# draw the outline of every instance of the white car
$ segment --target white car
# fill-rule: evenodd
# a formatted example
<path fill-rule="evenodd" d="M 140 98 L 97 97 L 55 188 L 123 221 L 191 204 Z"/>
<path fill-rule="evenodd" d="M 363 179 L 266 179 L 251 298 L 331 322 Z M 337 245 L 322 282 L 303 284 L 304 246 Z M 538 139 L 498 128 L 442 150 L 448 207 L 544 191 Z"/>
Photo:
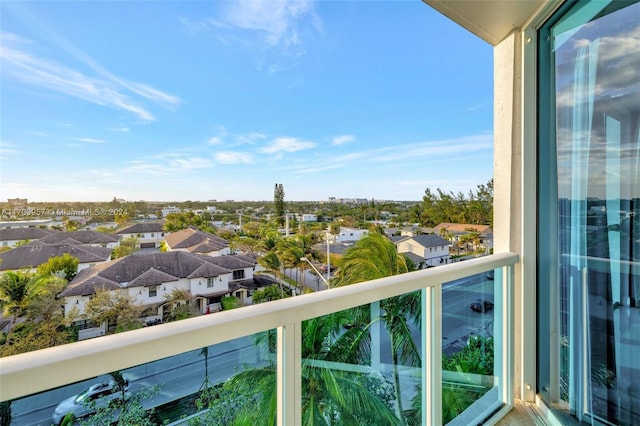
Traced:
<path fill-rule="evenodd" d="M 117 386 L 115 381 L 109 380 L 91 386 L 84 391 L 65 400 L 58 404 L 53 414 L 52 420 L 55 425 L 59 425 L 67 414 L 72 413 L 77 418 L 81 418 L 89 415 L 99 408 L 108 406 L 112 401 L 122 399 L 122 391 Z M 125 398 L 130 397 L 128 382 L 125 383 Z"/>

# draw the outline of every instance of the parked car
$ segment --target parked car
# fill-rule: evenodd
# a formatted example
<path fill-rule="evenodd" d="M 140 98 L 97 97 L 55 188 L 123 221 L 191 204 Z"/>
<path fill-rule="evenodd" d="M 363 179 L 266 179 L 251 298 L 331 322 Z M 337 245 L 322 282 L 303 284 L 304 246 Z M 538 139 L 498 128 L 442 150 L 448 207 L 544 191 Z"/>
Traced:
<path fill-rule="evenodd" d="M 54 411 L 52 418 L 54 425 L 60 425 L 66 415 L 72 413 L 77 418 L 85 417 L 94 413 L 96 409 L 107 406 L 116 400 L 122 399 L 122 391 L 118 387 L 115 381 L 110 380 L 92 385 L 82 392 L 60 402 Z M 125 386 L 125 398 L 130 397 L 128 381 Z"/>
<path fill-rule="evenodd" d="M 471 311 L 472 310 L 476 312 L 486 312 L 491 310 L 495 307 L 492 301 L 485 299 L 480 298 L 475 300 L 470 304 Z"/>

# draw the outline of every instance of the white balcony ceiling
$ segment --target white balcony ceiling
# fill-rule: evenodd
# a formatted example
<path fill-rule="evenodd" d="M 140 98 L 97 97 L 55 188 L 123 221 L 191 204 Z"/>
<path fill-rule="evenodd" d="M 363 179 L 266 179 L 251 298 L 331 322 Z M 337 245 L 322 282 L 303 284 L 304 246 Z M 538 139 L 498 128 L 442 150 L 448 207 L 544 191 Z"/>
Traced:
<path fill-rule="evenodd" d="M 503 40 L 516 28 L 520 28 L 539 10 L 549 1 L 545 0 L 499 0 L 495 1 L 483 0 L 422 0 L 427 4 L 487 42 L 494 46 Z"/>

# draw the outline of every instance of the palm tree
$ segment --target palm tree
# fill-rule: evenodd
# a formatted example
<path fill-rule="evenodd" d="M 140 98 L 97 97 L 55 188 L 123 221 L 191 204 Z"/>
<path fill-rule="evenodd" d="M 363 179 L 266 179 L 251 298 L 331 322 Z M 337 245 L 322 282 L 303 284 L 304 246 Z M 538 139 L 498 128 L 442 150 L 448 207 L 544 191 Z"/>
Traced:
<path fill-rule="evenodd" d="M 302 329 L 302 425 L 369 424 L 401 425 L 390 403 L 391 398 L 379 394 L 389 387 L 381 376 L 353 373 L 331 368 L 331 362 L 345 362 L 354 363 L 360 355 L 355 349 L 359 346 L 359 339 L 366 339 L 368 335 L 355 328 L 345 330 L 343 325 L 353 319 L 349 312 L 341 312 L 303 322 Z M 270 365 L 264 368 L 245 370 L 235 375 L 224 384 L 221 393 L 233 395 L 238 404 L 231 409 L 236 411 L 231 415 L 228 408 L 223 414 L 226 418 L 223 422 L 218 418 L 208 418 L 206 413 L 202 424 L 215 420 L 220 424 L 232 424 L 271 425 L 275 423 L 276 409 L 276 382 L 275 365 Z M 215 402 L 209 412 L 215 417 L 221 411 Z M 272 341 L 270 334 L 264 332 L 259 339 Z M 228 398 L 222 395 L 220 399 L 223 404 Z"/>
<path fill-rule="evenodd" d="M 420 356 L 418 348 L 411 335 L 409 324 L 420 321 L 420 292 L 414 292 L 380 301 L 380 319 L 371 318 L 371 323 L 381 320 L 390 337 L 396 399 L 396 408 L 399 416 L 404 416 L 401 395 L 400 377 L 398 368 L 400 364 L 415 367 L 420 366 Z M 347 251 L 339 268 L 334 284 L 338 286 L 354 284 L 361 282 L 404 273 L 409 271 L 405 257 L 397 252 L 396 245 L 383 235 L 378 233 L 372 233 L 358 241 L 354 247 Z"/>
<path fill-rule="evenodd" d="M 258 259 L 258 263 L 262 266 L 271 271 L 274 275 L 279 284 L 281 292 L 281 298 L 284 298 L 284 291 L 282 281 L 279 276 L 280 272 L 282 266 L 279 257 L 275 251 L 270 251 Z"/>
<path fill-rule="evenodd" d="M 407 264 L 404 256 L 398 253 L 394 244 L 384 235 L 377 233 L 371 233 L 360 240 L 351 248 L 347 251 L 342 260 L 340 267 L 337 272 L 333 286 L 340 286 L 353 284 L 408 272 Z"/>
<path fill-rule="evenodd" d="M 43 280 L 34 280 L 32 274 L 26 271 L 8 271 L 0 277 L 0 304 L 2 307 L 4 315 L 12 318 L 9 330 L 6 337 L 5 344 L 7 347 L 11 341 L 10 337 L 18 317 L 24 315 L 26 307 L 32 299 L 36 297 L 41 292 Z"/>

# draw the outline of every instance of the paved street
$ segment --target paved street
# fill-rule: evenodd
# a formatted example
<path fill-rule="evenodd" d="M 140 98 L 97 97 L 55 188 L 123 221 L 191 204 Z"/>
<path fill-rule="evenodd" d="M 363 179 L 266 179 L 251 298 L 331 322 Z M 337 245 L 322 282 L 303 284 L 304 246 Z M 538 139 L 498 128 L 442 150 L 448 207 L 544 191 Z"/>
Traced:
<path fill-rule="evenodd" d="M 129 380 L 132 392 L 158 385 L 158 392 L 153 398 L 145 403 L 145 408 L 152 408 L 194 393 L 199 389 L 203 382 L 205 374 L 205 364 L 203 356 L 196 350 L 122 371 L 124 376 Z M 250 336 L 209 347 L 209 382 L 220 383 L 228 379 L 247 365 L 257 366 L 266 364 L 264 358 L 254 344 L 254 340 Z M 16 401 L 12 405 L 13 419 L 11 424 L 21 426 L 50 425 L 52 413 L 59 402 L 82 391 L 92 384 L 108 379 L 108 375 L 45 392 Z"/>

